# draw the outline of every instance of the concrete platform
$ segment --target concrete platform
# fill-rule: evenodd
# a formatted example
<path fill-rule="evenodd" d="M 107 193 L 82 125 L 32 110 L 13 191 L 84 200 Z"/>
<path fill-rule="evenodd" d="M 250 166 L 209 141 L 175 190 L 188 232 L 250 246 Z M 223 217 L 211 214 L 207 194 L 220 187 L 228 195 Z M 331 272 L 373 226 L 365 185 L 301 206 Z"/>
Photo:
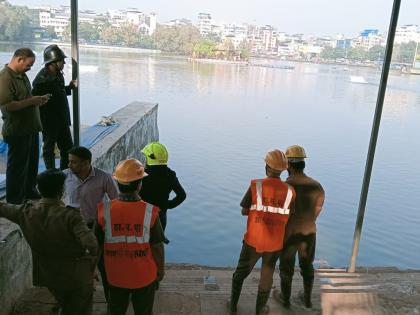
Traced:
<path fill-rule="evenodd" d="M 387 314 L 399 314 L 403 315 L 420 314 L 420 271 L 416 270 L 406 271 L 401 271 L 394 268 L 374 268 L 370 269 L 360 269 L 357 273 L 349 274 L 342 269 L 317 269 L 313 295 L 313 309 L 306 309 L 301 305 L 298 296 L 302 289 L 302 280 L 299 273 L 295 274 L 291 301 L 293 306 L 287 311 L 271 297 L 269 301 L 270 310 L 269 314 L 274 315 L 283 314 L 287 315 L 314 314 L 337 315 L 355 314 L 359 315 L 370 314 L 378 315 Z M 190 265 L 171 265 L 167 266 L 165 278 L 157 292 L 154 308 L 154 315 L 222 315 L 227 314 L 226 301 L 229 296 L 233 270 Z M 47 290 L 38 288 L 28 289 L 16 306 L 13 314 L 33 315 L 38 314 L 58 314 L 58 309 L 54 300 Z M 254 314 L 256 295 L 259 277 L 259 273 L 257 269 L 248 278 L 245 283 L 240 300 L 238 315 L 250 315 Z M 106 303 L 99 282 L 95 291 L 94 315 L 106 315 Z M 276 271 L 274 286 L 279 286 L 279 277 Z M 128 314 L 135 314 L 130 307 Z"/>

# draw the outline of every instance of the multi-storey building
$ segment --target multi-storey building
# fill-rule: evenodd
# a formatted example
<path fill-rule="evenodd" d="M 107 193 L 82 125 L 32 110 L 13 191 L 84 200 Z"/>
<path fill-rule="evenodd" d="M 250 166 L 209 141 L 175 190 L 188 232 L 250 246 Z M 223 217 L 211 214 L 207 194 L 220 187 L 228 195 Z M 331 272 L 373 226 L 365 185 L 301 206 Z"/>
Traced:
<path fill-rule="evenodd" d="M 140 29 L 141 33 L 145 35 L 152 35 L 156 29 L 157 25 L 157 16 L 154 12 L 148 15 L 142 12 L 136 8 L 130 8 L 126 10 L 108 10 L 107 15 L 112 25 L 116 27 L 119 27 L 124 24 L 132 24 L 136 26 Z"/>
<path fill-rule="evenodd" d="M 420 33 L 418 27 L 418 25 L 410 24 L 411 25 L 406 25 L 399 27 L 396 29 L 395 38 L 395 42 L 396 44 L 407 43 L 412 41 L 415 42 L 419 42 L 420 40 Z"/>
<path fill-rule="evenodd" d="M 251 50 L 253 54 L 277 54 L 277 45 L 278 47 L 277 38 L 277 32 L 275 28 L 269 25 L 261 26 L 252 25 L 248 25 L 248 40 L 251 44 L 252 49 Z"/>
<path fill-rule="evenodd" d="M 352 41 L 352 46 L 361 48 L 367 51 L 368 50 L 373 47 L 379 45 L 384 45 L 385 41 L 384 42 L 384 37 L 380 34 L 379 30 L 375 29 L 367 29 L 362 31 L 358 37 Z"/>
<path fill-rule="evenodd" d="M 65 29 L 70 23 L 70 9 L 66 6 L 62 6 L 58 8 L 54 8 L 47 6 L 37 8 L 39 11 L 39 23 L 40 27 L 45 28 L 52 27 L 59 38 L 62 36 Z"/>
<path fill-rule="evenodd" d="M 208 13 L 199 13 L 198 15 L 197 28 L 198 28 L 201 35 L 204 36 L 211 34 L 212 24 L 212 19 L 210 14 Z"/>
<path fill-rule="evenodd" d="M 232 23 L 230 24 L 213 25 L 212 30 L 213 35 L 215 35 L 219 36 L 222 40 L 226 40 L 226 39 L 230 40 L 233 44 L 235 49 L 237 49 L 240 47 L 241 43 L 247 40 L 247 27 L 243 25 L 240 25 Z"/>
<path fill-rule="evenodd" d="M 336 40 L 334 46 L 333 44 L 333 48 L 338 48 L 346 50 L 350 48 L 352 45 L 352 39 L 348 38 L 346 38 L 343 34 L 339 34 L 336 36 Z"/>

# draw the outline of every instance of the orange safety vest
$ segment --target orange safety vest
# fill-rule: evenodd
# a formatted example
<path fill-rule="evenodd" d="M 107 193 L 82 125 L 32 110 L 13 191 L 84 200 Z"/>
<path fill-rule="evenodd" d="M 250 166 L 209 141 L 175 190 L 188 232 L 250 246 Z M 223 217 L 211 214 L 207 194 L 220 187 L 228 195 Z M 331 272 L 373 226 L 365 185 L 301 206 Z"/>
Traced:
<path fill-rule="evenodd" d="M 289 185 L 277 178 L 264 178 L 266 179 L 252 180 L 251 182 L 252 204 L 248 215 L 247 230 L 244 236 L 244 241 L 249 245 L 255 248 L 257 252 L 273 252 L 282 250 L 285 231 L 285 227 L 289 217 L 290 209 L 290 205 L 295 197 L 294 189 Z"/>
<path fill-rule="evenodd" d="M 105 266 L 108 282 L 115 287 L 135 289 L 144 287 L 154 282 L 157 277 L 157 267 L 152 254 L 149 242 L 151 228 L 155 223 L 158 216 L 159 208 L 147 203 L 143 201 L 130 202 L 117 200 L 107 201 L 98 205 L 98 222 L 105 234 L 104 245 L 104 258 Z"/>

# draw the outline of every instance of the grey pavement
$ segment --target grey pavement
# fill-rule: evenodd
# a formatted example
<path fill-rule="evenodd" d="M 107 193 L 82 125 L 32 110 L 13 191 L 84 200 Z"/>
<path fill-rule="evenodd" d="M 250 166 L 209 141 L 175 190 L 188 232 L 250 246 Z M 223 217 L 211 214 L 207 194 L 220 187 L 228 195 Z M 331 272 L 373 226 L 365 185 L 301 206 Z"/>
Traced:
<path fill-rule="evenodd" d="M 292 307 L 288 310 L 279 305 L 271 296 L 269 300 L 270 311 L 268 315 L 276 315 L 281 314 L 288 315 L 313 314 L 340 315 L 355 314 L 359 315 L 370 314 L 389 314 L 420 315 L 420 271 L 416 270 L 406 271 L 401 271 L 394 268 L 359 269 L 357 273 L 346 273 L 344 269 L 317 269 L 313 295 L 313 309 L 305 309 L 300 302 L 299 295 L 302 291 L 302 279 L 299 273 L 295 273 L 292 292 Z M 229 296 L 233 269 L 204 267 L 193 265 L 167 265 L 165 278 L 161 283 L 156 295 L 154 310 L 154 315 L 223 315 L 227 314 L 226 302 Z M 58 314 L 58 307 L 46 289 L 32 288 L 26 292 L 15 308 L 14 314 L 24 314 L 28 315 L 43 314 Z M 238 315 L 251 315 L 255 313 L 255 303 L 260 271 L 255 269 L 245 281 L 238 309 Z M 106 315 L 106 305 L 100 283 L 96 287 L 94 302 L 94 315 Z M 276 271 L 273 287 L 279 287 L 279 277 Z M 134 314 L 130 306 L 128 314 Z"/>

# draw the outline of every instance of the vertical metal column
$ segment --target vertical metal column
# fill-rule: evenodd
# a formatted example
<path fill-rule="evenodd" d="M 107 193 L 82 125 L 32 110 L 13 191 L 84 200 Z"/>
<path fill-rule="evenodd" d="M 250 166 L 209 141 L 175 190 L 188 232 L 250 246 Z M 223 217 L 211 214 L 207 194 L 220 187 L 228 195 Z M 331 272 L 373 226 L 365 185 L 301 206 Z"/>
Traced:
<path fill-rule="evenodd" d="M 73 133 L 74 145 L 76 146 L 80 145 L 80 107 L 79 102 L 80 96 L 79 89 L 80 85 L 79 70 L 79 58 L 78 35 L 78 0 L 71 0 L 71 44 L 72 66 L 72 80 L 77 80 L 77 87 L 73 90 L 72 94 L 73 104 Z"/>
<path fill-rule="evenodd" d="M 387 43 L 384 60 L 377 100 L 369 147 L 366 163 L 364 177 L 359 204 L 358 212 L 354 235 L 352 253 L 348 270 L 348 272 L 355 272 L 356 266 L 356 261 L 358 253 L 361 234 L 365 210 L 369 187 L 373 164 L 376 146 L 380 124 L 384 100 L 387 84 L 389 71 L 391 60 L 395 35 L 399 14 L 401 0 L 394 0 L 390 24 L 388 34 Z"/>

